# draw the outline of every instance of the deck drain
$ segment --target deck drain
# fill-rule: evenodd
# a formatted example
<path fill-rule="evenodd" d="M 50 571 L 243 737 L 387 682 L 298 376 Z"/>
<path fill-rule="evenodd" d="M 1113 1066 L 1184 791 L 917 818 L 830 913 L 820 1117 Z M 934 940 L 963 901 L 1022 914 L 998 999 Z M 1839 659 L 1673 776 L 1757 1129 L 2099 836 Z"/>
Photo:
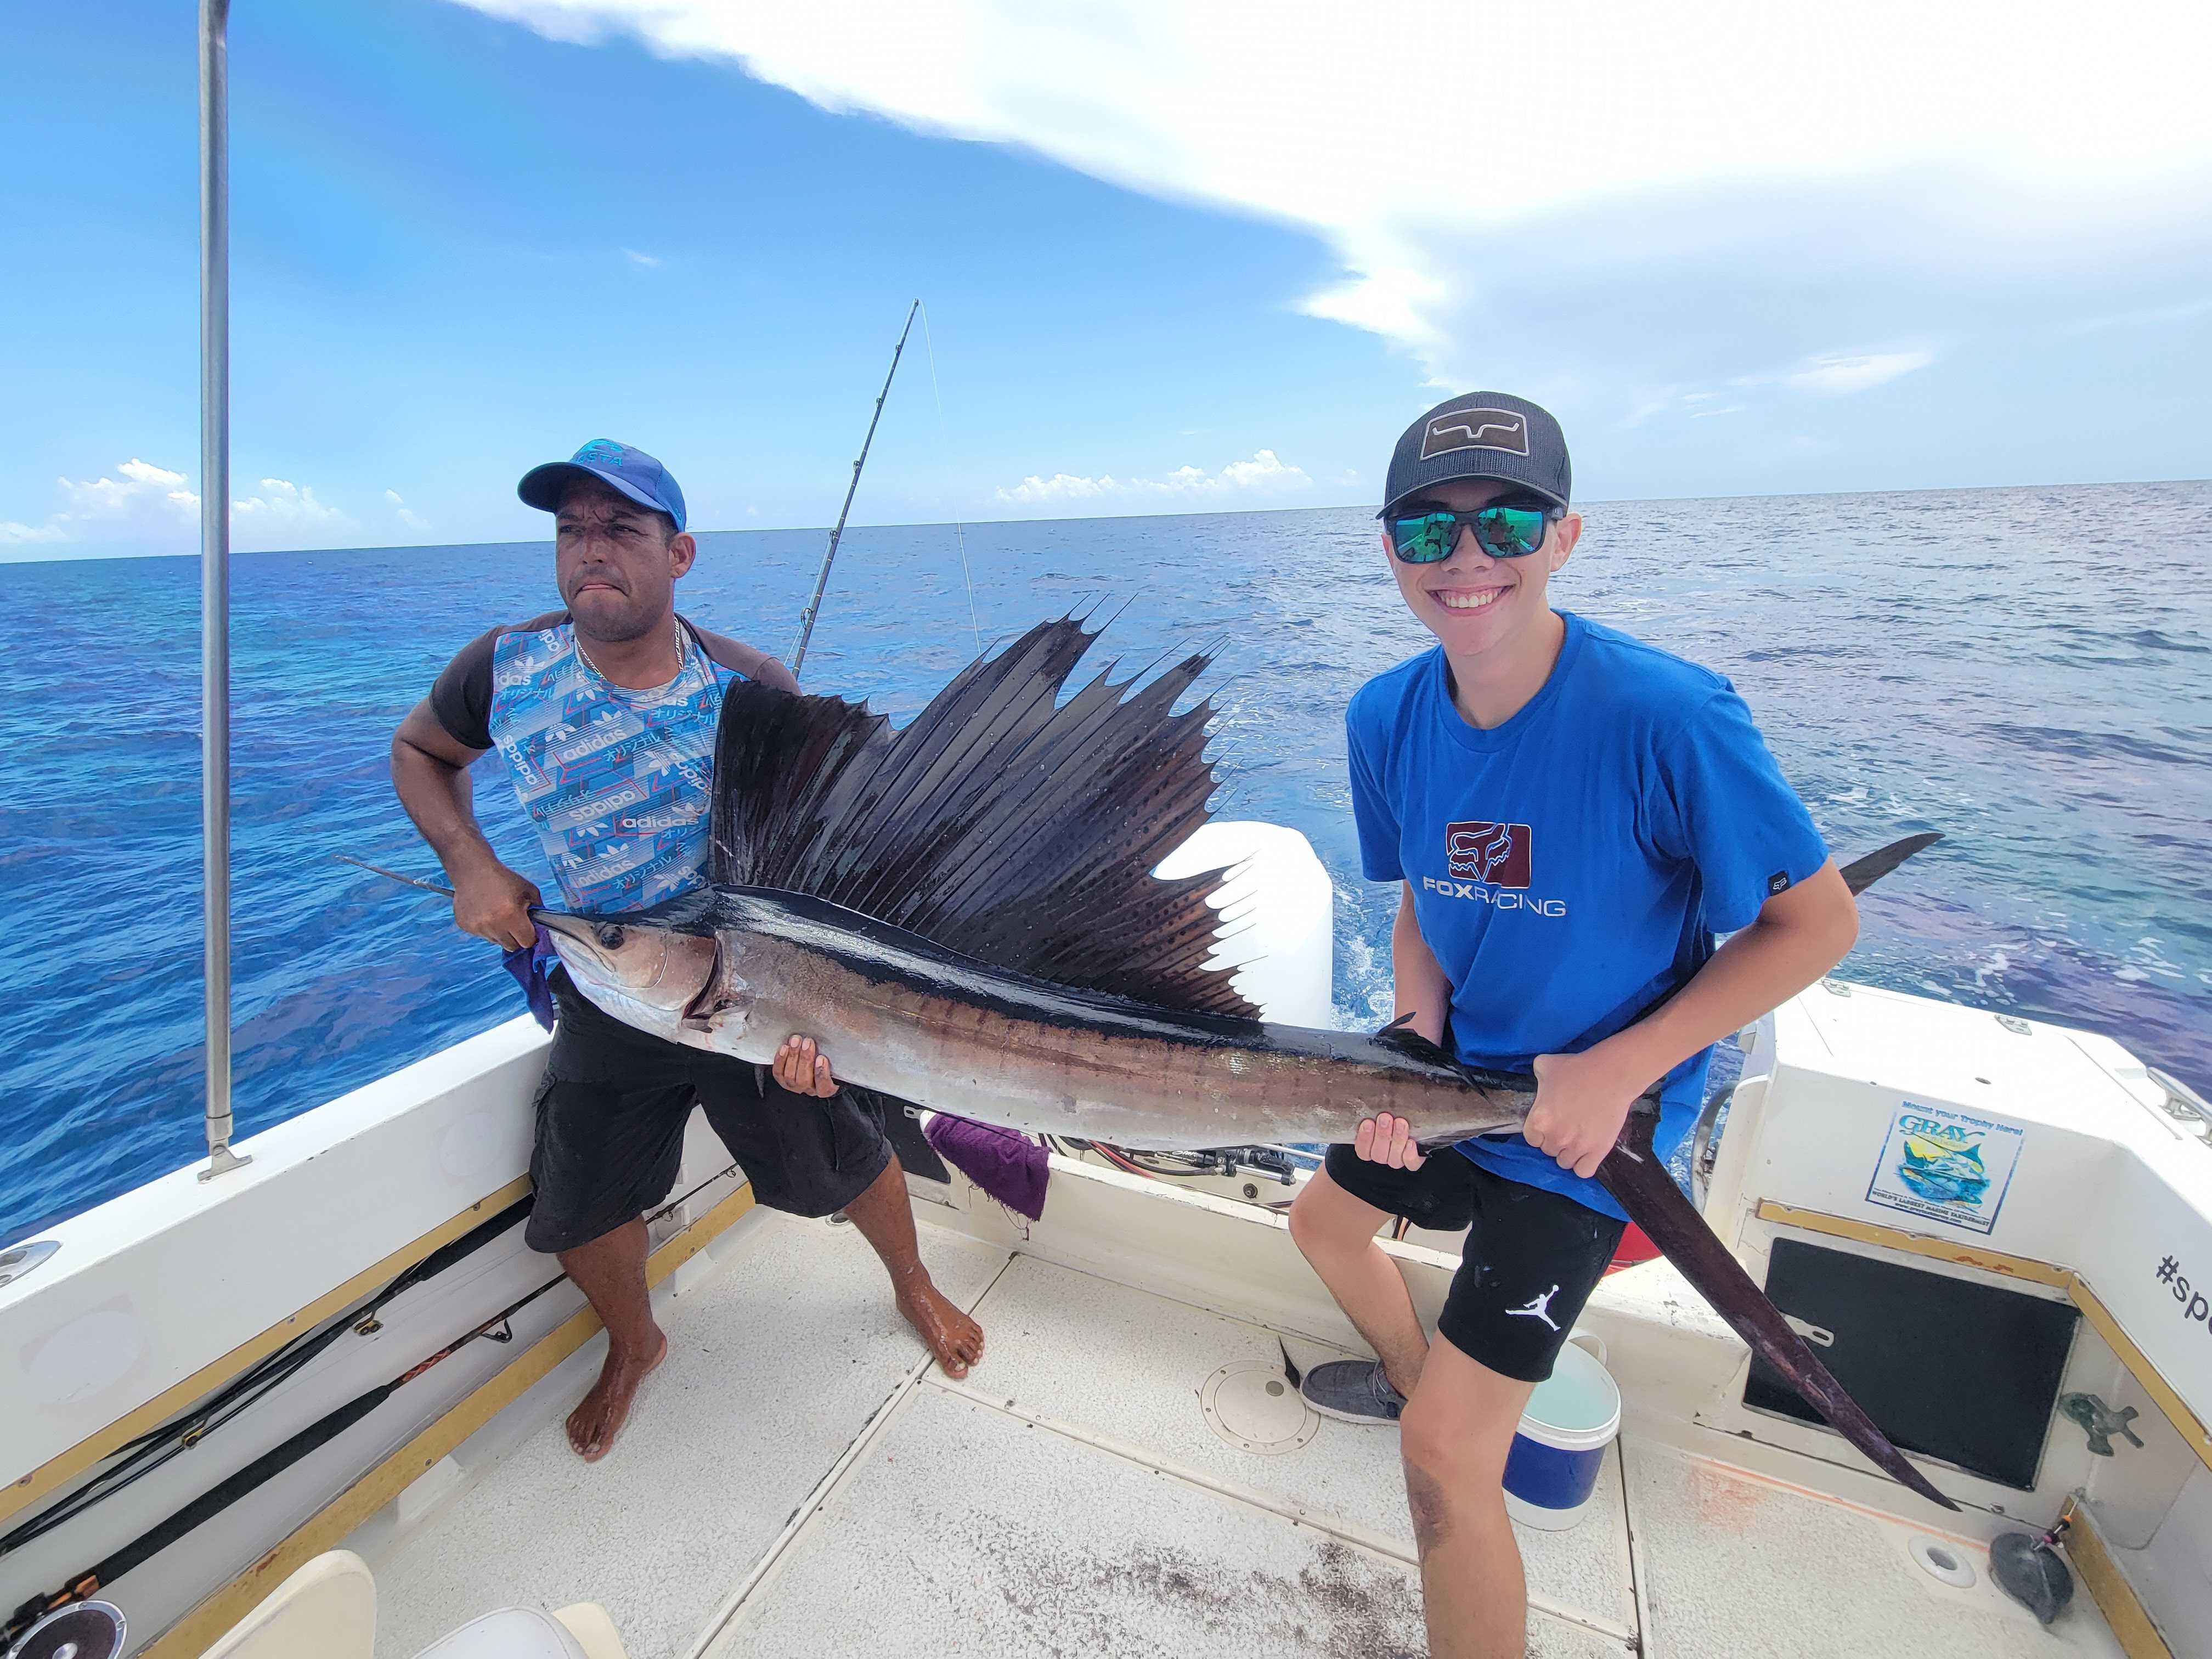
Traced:
<path fill-rule="evenodd" d="M 1200 1407 L 1209 1426 L 1224 1440 L 1244 1451 L 1262 1455 L 1291 1452 L 1304 1447 L 1319 1429 L 1320 1419 L 1272 1360 L 1251 1359 L 1226 1364 L 1206 1379 L 1200 1390 Z"/>
<path fill-rule="evenodd" d="M 1909 1542 L 1908 1548 L 1912 1559 L 1932 1577 L 1945 1583 L 1961 1589 L 1970 1588 L 1976 1583 L 1976 1572 L 1959 1549 L 1934 1540 L 1915 1537 Z"/>

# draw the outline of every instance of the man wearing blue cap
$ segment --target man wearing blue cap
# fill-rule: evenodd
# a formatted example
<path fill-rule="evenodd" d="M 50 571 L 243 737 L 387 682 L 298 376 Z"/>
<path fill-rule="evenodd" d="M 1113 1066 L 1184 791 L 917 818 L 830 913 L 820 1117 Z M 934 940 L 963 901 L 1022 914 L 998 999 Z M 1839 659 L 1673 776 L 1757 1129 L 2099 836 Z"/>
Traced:
<path fill-rule="evenodd" d="M 499 749 L 569 910 L 603 914 L 642 910 L 705 879 L 716 728 L 725 689 L 734 677 L 796 692 L 792 672 L 763 651 L 699 628 L 673 609 L 674 587 L 697 556 L 679 488 L 657 460 L 635 447 L 601 439 L 521 478 L 520 499 L 556 516 L 556 577 L 566 609 L 489 630 L 463 648 L 399 727 L 392 744 L 392 777 L 401 801 L 453 880 L 456 924 L 510 950 L 532 945 L 538 886 L 501 861 L 473 817 L 468 767 L 486 750 Z M 844 1211 L 890 1272 L 898 1306 L 950 1375 L 963 1376 L 983 1351 L 981 1328 L 937 1290 L 921 1261 L 902 1170 L 873 1110 L 839 1087 L 811 1040 L 793 1036 L 765 1079 L 757 1067 L 636 1031 L 594 1007 L 556 969 L 559 1022 L 538 1099 L 531 1174 L 537 1197 L 525 1237 L 532 1249 L 556 1253 L 606 1326 L 610 1346 L 599 1380 L 567 1421 L 571 1445 L 589 1462 L 605 1455 L 641 1383 L 667 1352 L 647 1295 L 645 1212 L 674 1185 L 690 1109 L 701 1106 L 764 1205 L 811 1217 Z"/>
<path fill-rule="evenodd" d="M 1728 680 L 1621 633 L 1552 608 L 1547 586 L 1579 541 L 1565 438 L 1548 411 L 1511 394 L 1478 392 L 1442 403 L 1406 429 L 1389 465 L 1382 554 L 1405 603 L 1437 645 L 1362 686 L 1346 714 L 1351 791 L 1364 875 L 1401 887 L 1392 953 L 1398 1022 L 1470 1065 L 1535 1074 L 1537 1097 L 1522 1133 L 1482 1136 L 1424 1153 L 1394 1115 L 1364 1121 L 1301 1193 L 1289 1216 L 1292 1237 L 1378 1358 L 1316 1365 L 1303 1379 L 1304 1397 L 1328 1416 L 1399 1428 L 1433 1659 L 1498 1659 L 1527 1650 L 1525 1584 L 1502 1485 L 1518 1423 L 1612 1257 L 1626 1218 L 1593 1176 L 1644 1090 L 1662 1083 L 1655 1150 L 1668 1156 L 1697 1117 L 1712 1045 L 1810 984 L 1840 959 L 1856 934 L 1856 906 L 1820 836 Z M 1376 1231 L 1392 1216 L 1468 1237 L 1431 1342 Z"/>

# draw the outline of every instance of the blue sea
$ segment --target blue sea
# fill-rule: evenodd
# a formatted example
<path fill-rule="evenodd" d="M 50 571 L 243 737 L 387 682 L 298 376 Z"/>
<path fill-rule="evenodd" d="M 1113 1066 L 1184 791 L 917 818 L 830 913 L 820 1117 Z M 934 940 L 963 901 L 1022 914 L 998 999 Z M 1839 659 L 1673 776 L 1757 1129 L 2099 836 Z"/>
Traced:
<path fill-rule="evenodd" d="M 1832 845 L 1847 857 L 1921 828 L 1948 837 L 1870 893 L 1848 977 L 2099 1030 L 2212 1091 L 2212 483 L 2179 483 L 1597 504 L 1554 601 L 1731 675 Z M 14 1027 L 0 1058 L 0 1243 L 194 1160 L 203 1148 L 197 561 L 155 558 L 14 565 L 0 627 L 0 739 L 14 782 L 0 806 L 0 872 L 7 896 L 0 992 Z M 484 627 L 555 608 L 550 544 L 241 556 L 234 569 L 235 1096 L 242 1134 L 264 1127 L 522 1012 L 493 947 L 455 933 L 444 904 L 332 862 L 343 852 L 435 877 L 387 784 L 389 734 L 454 650 Z M 856 530 L 847 535 L 806 665 L 806 683 L 908 715 L 985 643 L 1077 606 L 1115 617 L 1095 654 L 1137 668 L 1197 642 L 1218 645 L 1219 813 L 1290 823 L 1309 836 L 1335 881 L 1337 1012 L 1347 1025 L 1387 1018 L 1390 890 L 1360 880 L 1345 786 L 1341 710 L 1360 682 L 1428 643 L 1399 603 L 1367 512 L 1319 511 Z M 824 538 L 812 532 L 709 533 L 678 602 L 701 622 L 787 655 Z M 477 771 L 477 808 L 503 856 L 544 878 L 496 757 Z"/>

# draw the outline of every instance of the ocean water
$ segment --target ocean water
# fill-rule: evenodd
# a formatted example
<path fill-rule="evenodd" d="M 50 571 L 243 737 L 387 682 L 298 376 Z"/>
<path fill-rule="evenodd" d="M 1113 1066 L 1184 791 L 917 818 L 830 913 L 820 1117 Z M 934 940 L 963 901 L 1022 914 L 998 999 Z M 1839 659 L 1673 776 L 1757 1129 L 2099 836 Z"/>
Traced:
<path fill-rule="evenodd" d="M 1872 892 L 1848 977 L 2100 1030 L 2212 1091 L 2212 483 L 1597 504 L 1554 600 L 1731 675 L 1830 842 L 1845 857 L 1925 827 L 1948 837 Z M 14 782 L 0 806 L 0 874 L 9 932 L 0 980 L 13 1030 L 0 1054 L 0 1243 L 196 1159 L 202 1148 L 197 562 L 150 559 L 12 566 L 0 627 L 0 735 Z M 340 852 L 435 876 L 388 787 L 389 733 L 453 651 L 483 628 L 555 607 L 548 544 L 241 556 L 234 577 L 235 1111 L 250 1134 L 522 1011 L 492 947 L 457 933 L 442 904 L 331 861 Z M 1349 1025 L 1387 1017 L 1390 890 L 1359 879 L 1343 769 L 1342 708 L 1357 685 L 1428 642 L 1398 601 L 1366 512 L 1322 511 L 987 525 L 965 531 L 975 623 L 954 530 L 939 526 L 848 532 L 807 662 L 806 683 L 908 715 L 985 642 L 1082 605 L 1115 617 L 1093 656 L 1136 669 L 1197 641 L 1218 646 L 1219 814 L 1291 823 L 1310 838 L 1337 886 L 1337 1012 Z M 793 532 L 709 534 L 679 603 L 708 625 L 787 654 L 823 538 Z M 477 771 L 477 808 L 504 856 L 544 877 L 495 756 Z"/>

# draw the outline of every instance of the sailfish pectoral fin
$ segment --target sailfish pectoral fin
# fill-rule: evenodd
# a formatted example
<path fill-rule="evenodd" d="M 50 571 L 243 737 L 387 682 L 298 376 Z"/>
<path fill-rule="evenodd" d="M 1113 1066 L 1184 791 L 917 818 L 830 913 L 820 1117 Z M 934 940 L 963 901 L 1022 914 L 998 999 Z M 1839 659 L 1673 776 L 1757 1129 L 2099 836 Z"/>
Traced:
<path fill-rule="evenodd" d="M 1911 1463 L 1825 1366 L 1686 1198 L 1651 1147 L 1656 1118 L 1640 1111 L 1632 1115 L 1623 1139 L 1601 1164 L 1595 1177 L 1650 1238 L 1762 1359 L 1782 1374 L 1827 1421 L 1884 1471 L 1916 1492 L 1950 1510 L 1958 1509 Z"/>

